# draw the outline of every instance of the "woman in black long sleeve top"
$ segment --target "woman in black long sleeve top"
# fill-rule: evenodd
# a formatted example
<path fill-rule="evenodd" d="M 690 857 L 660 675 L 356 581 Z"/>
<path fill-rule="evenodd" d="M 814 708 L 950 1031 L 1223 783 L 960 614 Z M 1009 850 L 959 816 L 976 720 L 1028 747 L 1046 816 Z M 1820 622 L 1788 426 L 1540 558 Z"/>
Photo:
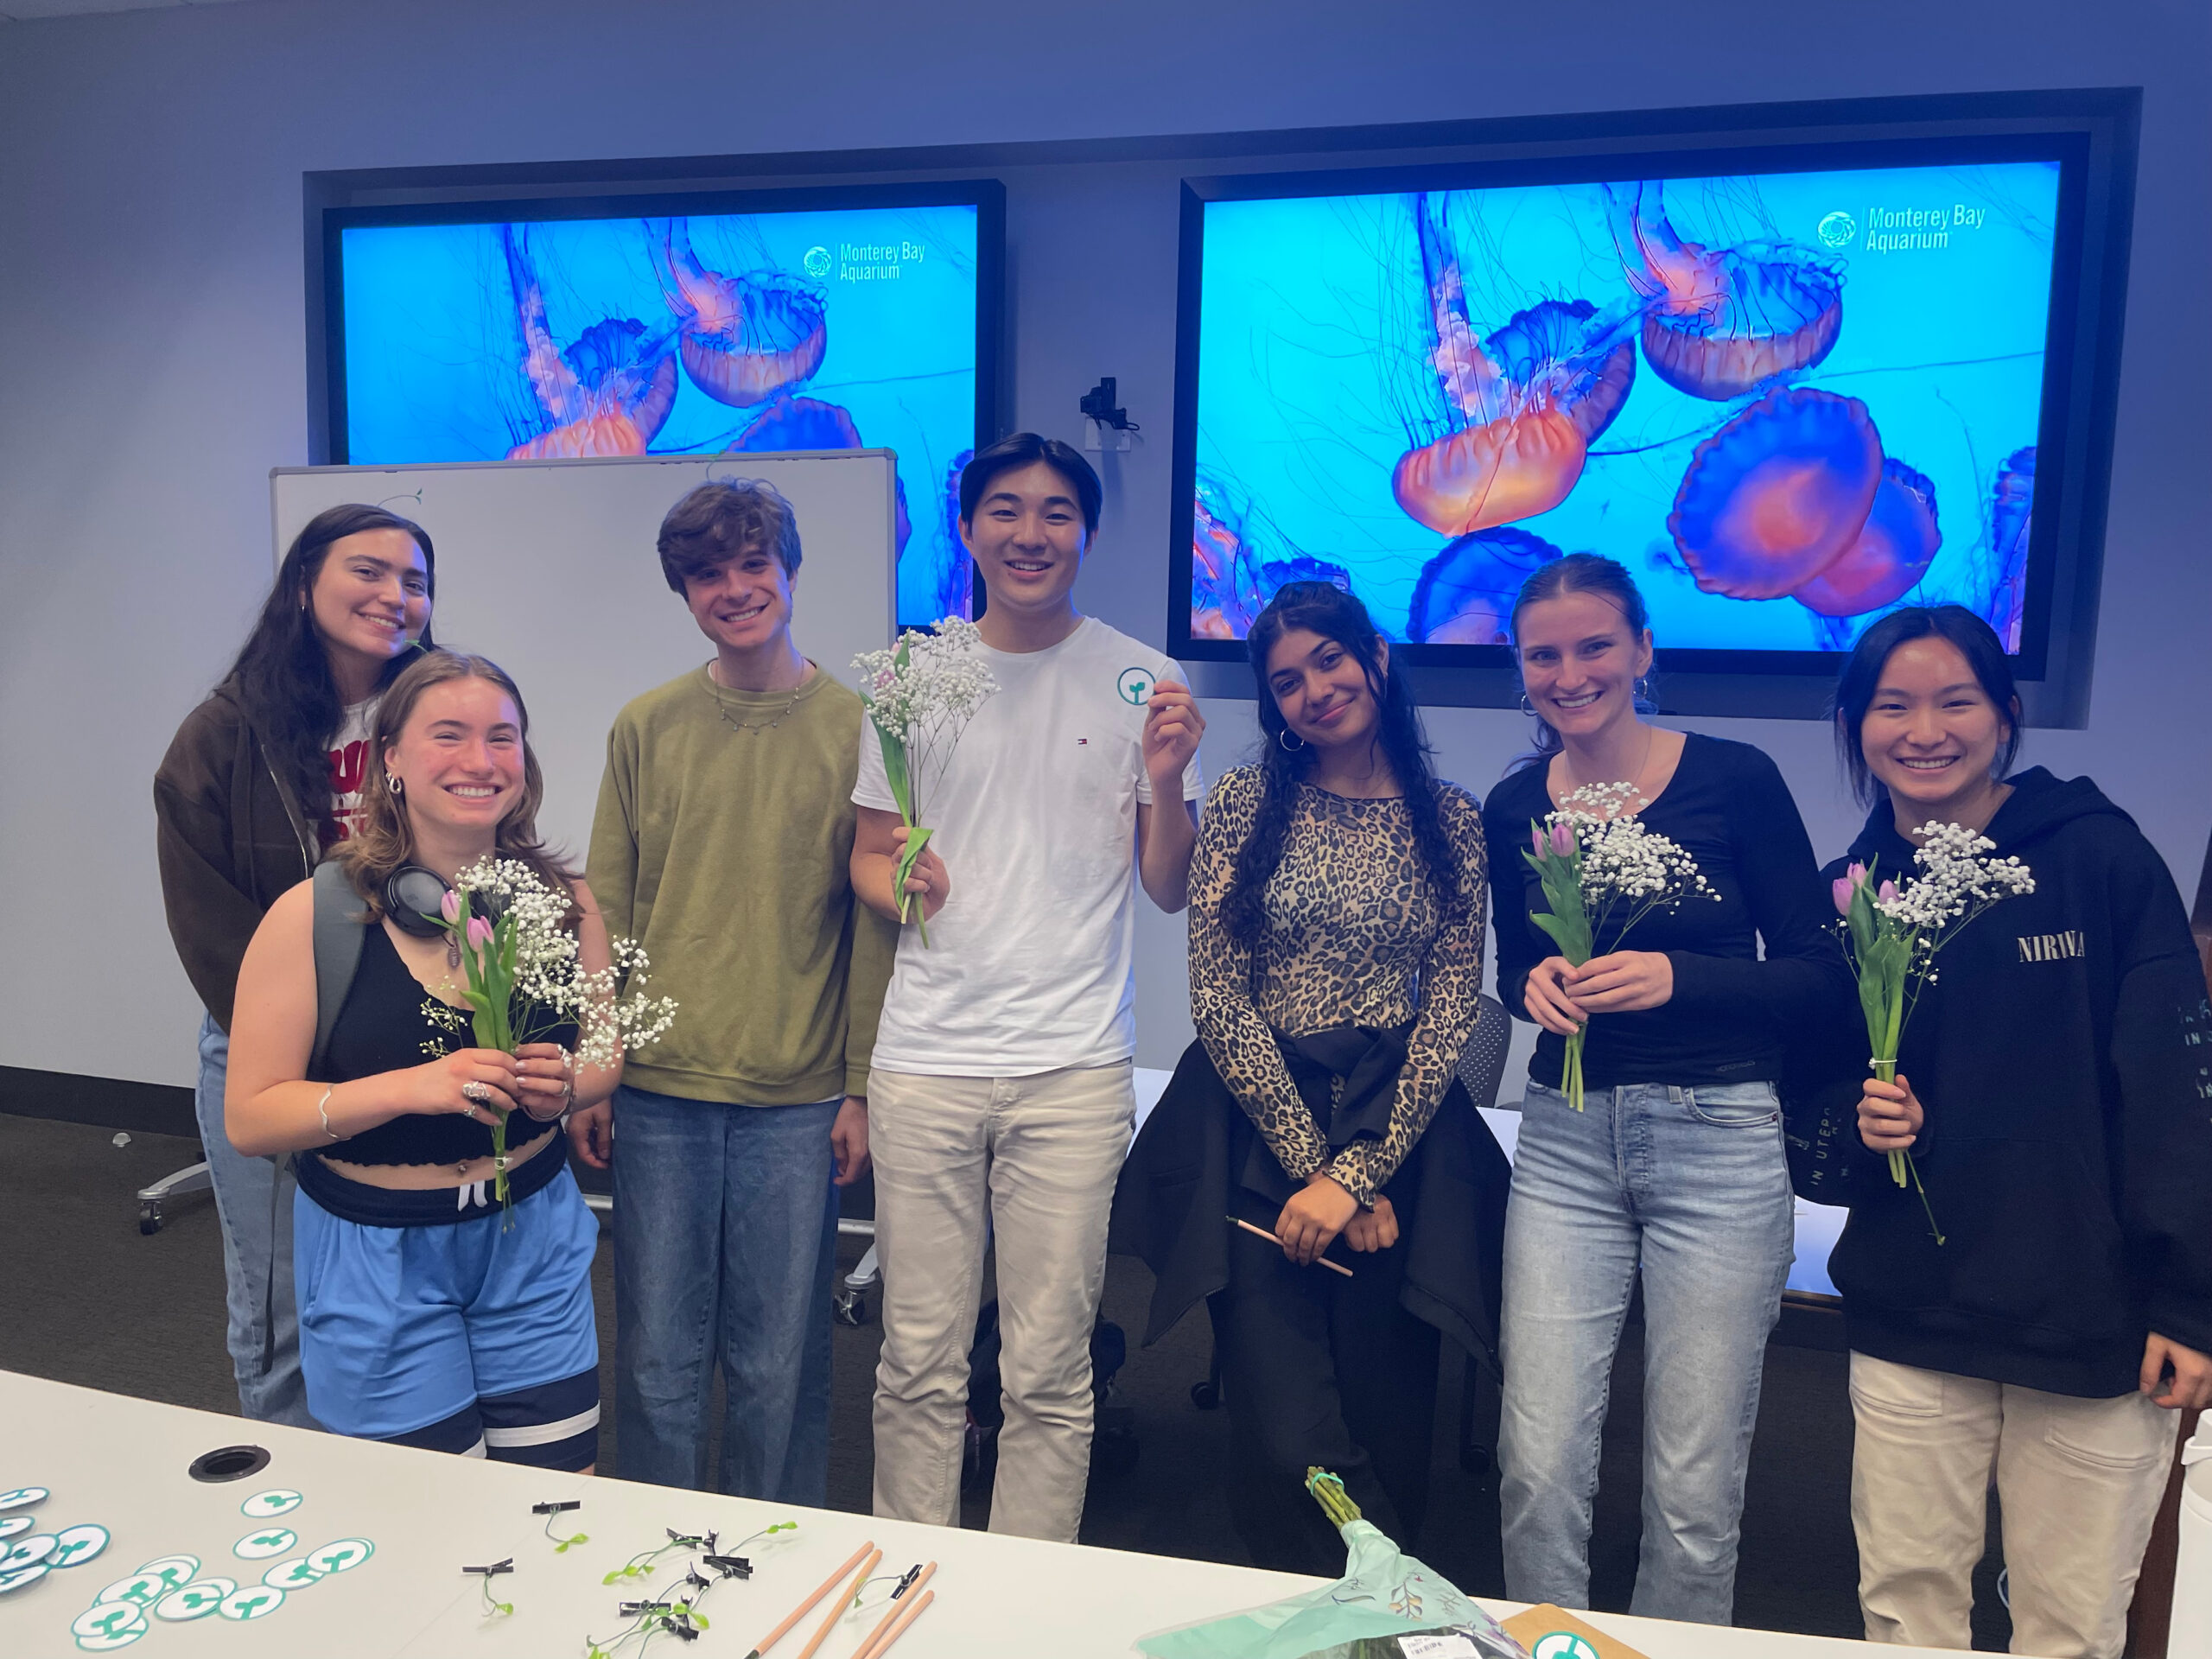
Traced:
<path fill-rule="evenodd" d="M 1723 1624 L 1731 1619 L 1738 1522 L 1764 1355 L 1792 1255 L 1793 1210 L 1776 1088 L 1789 1027 L 1851 989 L 1806 830 L 1773 762 L 1751 746 L 1662 731 L 1638 717 L 1634 687 L 1652 660 L 1643 603 L 1626 572 L 1611 561 L 1579 554 L 1542 567 L 1522 589 L 1512 622 L 1526 696 L 1544 727 L 1539 758 L 1507 777 L 1485 801 L 1501 999 L 1542 1027 L 1523 1109 L 1505 1242 L 1501 1496 L 1507 1594 L 1517 1599 L 1587 1605 L 1587 1549 L 1607 1385 L 1630 1291 L 1642 1271 L 1646 1344 L 1644 1525 L 1634 1612 Z M 1614 782 L 1630 787 L 1624 807 L 1694 858 L 1707 887 L 1643 918 L 1624 938 L 1600 934 L 1592 962 L 1574 969 L 1530 918 L 1548 906 L 1523 852 L 1536 825 L 1574 789 Z M 1560 1092 L 1566 1035 L 1586 1022 L 1583 1110 Z"/>

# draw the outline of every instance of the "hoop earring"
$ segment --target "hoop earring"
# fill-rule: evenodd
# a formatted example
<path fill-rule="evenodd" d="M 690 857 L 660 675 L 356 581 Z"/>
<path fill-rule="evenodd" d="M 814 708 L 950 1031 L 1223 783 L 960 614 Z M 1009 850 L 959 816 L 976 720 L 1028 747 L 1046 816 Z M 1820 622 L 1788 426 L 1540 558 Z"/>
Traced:
<path fill-rule="evenodd" d="M 1632 684 L 1632 697 L 1637 704 L 1649 704 L 1653 702 L 1650 674 L 1637 677 Z"/>
<path fill-rule="evenodd" d="M 1529 716 L 1535 717 L 1537 712 L 1525 690 L 1519 696 L 1518 706 L 1521 712 Z"/>
<path fill-rule="evenodd" d="M 393 798 L 397 799 L 404 796 L 404 784 L 402 779 L 396 776 L 388 776 L 386 779 L 387 791 Z"/>
<path fill-rule="evenodd" d="M 1304 740 L 1300 738 L 1294 742 L 1291 741 L 1294 735 L 1287 727 L 1278 734 L 1278 744 L 1287 753 L 1295 753 L 1307 747 Z"/>

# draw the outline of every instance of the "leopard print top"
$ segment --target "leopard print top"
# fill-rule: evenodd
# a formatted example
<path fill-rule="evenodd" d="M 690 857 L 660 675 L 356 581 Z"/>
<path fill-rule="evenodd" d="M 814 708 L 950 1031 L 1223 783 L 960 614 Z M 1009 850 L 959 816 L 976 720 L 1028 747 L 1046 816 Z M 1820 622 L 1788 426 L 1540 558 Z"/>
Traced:
<path fill-rule="evenodd" d="M 1239 849 L 1251 830 L 1263 791 L 1258 767 L 1230 770 L 1209 793 L 1192 867 L 1189 937 L 1193 1019 L 1199 1038 L 1222 1077 L 1290 1176 L 1301 1182 L 1324 1168 L 1365 1206 L 1417 1142 L 1447 1090 L 1478 1017 L 1485 919 L 1486 847 L 1478 800 L 1456 785 L 1438 785 L 1441 824 L 1459 857 L 1463 913 L 1446 926 L 1402 799 L 1352 799 L 1301 785 L 1279 866 L 1263 896 L 1269 935 L 1255 955 L 1230 936 L 1221 916 Z M 1414 1021 L 1385 1138 L 1357 1141 L 1332 1156 L 1325 1135 L 1297 1091 L 1274 1040 L 1276 1030 L 1296 1037 L 1347 1024 L 1389 1028 Z"/>

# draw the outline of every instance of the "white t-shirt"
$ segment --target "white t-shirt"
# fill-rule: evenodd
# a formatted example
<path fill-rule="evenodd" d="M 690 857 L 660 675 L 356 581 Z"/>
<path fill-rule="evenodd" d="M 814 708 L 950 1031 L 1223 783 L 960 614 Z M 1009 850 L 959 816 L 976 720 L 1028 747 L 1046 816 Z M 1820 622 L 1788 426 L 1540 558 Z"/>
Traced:
<path fill-rule="evenodd" d="M 329 777 L 333 797 L 332 819 L 336 830 L 336 841 L 350 839 L 353 823 L 361 809 L 374 718 L 381 694 L 346 708 L 340 727 L 329 741 L 327 750 Z"/>
<path fill-rule="evenodd" d="M 950 873 L 951 894 L 931 924 L 927 950 L 911 921 L 902 931 L 874 1050 L 873 1067 L 920 1075 L 1014 1077 L 1125 1061 L 1134 1055 L 1134 943 L 1137 804 L 1153 801 L 1141 749 L 1146 702 L 1157 678 L 1184 679 L 1170 658 L 1089 617 L 1064 641 L 1028 654 L 984 649 L 998 691 L 986 701 L 963 734 L 942 781 L 925 789 L 918 812 Z M 874 726 L 863 721 L 855 803 L 895 812 Z M 1196 754 L 1183 774 L 1184 799 L 1197 804 L 1204 785 Z"/>

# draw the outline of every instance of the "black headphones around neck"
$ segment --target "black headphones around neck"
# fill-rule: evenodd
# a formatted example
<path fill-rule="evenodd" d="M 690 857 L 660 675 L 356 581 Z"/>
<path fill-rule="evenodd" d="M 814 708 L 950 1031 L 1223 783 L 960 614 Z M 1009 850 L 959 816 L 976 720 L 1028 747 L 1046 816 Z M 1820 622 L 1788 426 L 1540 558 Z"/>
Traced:
<path fill-rule="evenodd" d="M 442 876 L 421 865 L 408 862 L 393 872 L 384 883 L 381 903 L 385 916 L 404 932 L 423 939 L 441 937 L 446 931 L 440 918 L 443 901 L 453 890 Z M 472 912 L 496 924 L 505 905 L 496 893 L 472 894 Z"/>

